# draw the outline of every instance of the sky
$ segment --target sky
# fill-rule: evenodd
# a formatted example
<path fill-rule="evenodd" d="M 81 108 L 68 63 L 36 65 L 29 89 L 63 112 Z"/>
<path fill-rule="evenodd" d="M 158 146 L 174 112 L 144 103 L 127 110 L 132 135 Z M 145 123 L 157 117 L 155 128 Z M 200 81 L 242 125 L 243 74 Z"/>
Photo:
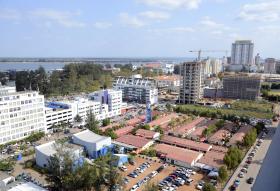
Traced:
<path fill-rule="evenodd" d="M 245 39 L 252 40 L 255 44 L 255 54 L 259 53 L 263 57 L 278 57 L 280 40 L 280 0 L 23 0 L 0 0 L 0 57 L 192 57 L 197 56 L 189 50 L 213 50 L 217 52 L 204 52 L 202 56 L 220 56 L 225 55 L 227 50 L 229 56 L 232 42 Z"/>

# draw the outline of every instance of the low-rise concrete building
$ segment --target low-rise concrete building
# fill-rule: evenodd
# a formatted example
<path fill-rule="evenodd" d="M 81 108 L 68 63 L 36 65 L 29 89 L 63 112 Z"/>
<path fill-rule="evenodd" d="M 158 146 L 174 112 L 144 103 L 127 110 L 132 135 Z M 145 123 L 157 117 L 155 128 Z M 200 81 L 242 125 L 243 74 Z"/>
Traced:
<path fill-rule="evenodd" d="M 36 165 L 41 166 L 39 167 L 45 168 L 48 166 L 50 158 L 56 154 L 57 153 L 55 140 L 35 147 L 35 151 Z M 84 149 L 80 146 L 73 144 L 68 143 L 64 148 L 69 150 L 73 155 L 74 159 L 72 160 L 79 160 L 82 156 L 83 151 Z"/>
<path fill-rule="evenodd" d="M 121 136 L 114 141 L 114 145 L 115 144 L 126 147 L 125 145 L 128 145 L 127 149 L 134 149 L 135 152 L 138 153 L 148 148 L 152 145 L 153 145 L 154 141 L 152 140 L 147 139 L 143 137 L 136 136 L 128 134 L 128 135 Z M 117 144 L 120 143 L 122 144 Z"/>
<path fill-rule="evenodd" d="M 160 157 L 160 158 L 164 158 L 166 161 L 167 162 L 176 165 L 186 167 L 190 167 L 194 166 L 197 161 L 203 156 L 203 154 L 198 152 L 169 145 L 165 144 L 159 144 L 155 146 L 155 149 Z"/>
<path fill-rule="evenodd" d="M 80 145 L 84 147 L 89 157 L 94 158 L 94 159 L 104 155 L 108 152 L 108 150 L 111 146 L 111 138 L 109 137 L 101 136 L 90 131 L 91 130 L 86 130 L 81 132 L 80 132 L 73 135 L 72 139 L 73 143 Z"/>

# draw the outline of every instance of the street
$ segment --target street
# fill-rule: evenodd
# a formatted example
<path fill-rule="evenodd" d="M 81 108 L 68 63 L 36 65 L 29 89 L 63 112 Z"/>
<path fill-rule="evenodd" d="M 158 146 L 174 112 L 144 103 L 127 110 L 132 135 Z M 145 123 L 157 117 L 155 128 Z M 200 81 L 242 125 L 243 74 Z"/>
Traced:
<path fill-rule="evenodd" d="M 228 182 L 223 190 L 224 191 L 228 191 L 233 184 L 236 179 L 240 180 L 240 184 L 237 189 L 237 190 L 244 191 L 250 191 L 253 186 L 254 181 L 253 184 L 249 184 L 246 182 L 249 177 L 253 177 L 255 181 L 267 152 L 270 145 L 272 141 L 273 136 L 276 130 L 276 125 L 272 126 L 274 127 L 271 127 L 269 132 L 265 138 L 264 137 L 263 142 L 257 151 L 254 157 L 253 158 L 252 162 L 249 166 L 248 171 L 243 178 L 239 178 L 238 175 L 246 163 L 247 158 L 248 156 L 251 152 L 256 144 L 257 143 L 254 144 L 246 155 L 241 163 L 231 178 Z"/>

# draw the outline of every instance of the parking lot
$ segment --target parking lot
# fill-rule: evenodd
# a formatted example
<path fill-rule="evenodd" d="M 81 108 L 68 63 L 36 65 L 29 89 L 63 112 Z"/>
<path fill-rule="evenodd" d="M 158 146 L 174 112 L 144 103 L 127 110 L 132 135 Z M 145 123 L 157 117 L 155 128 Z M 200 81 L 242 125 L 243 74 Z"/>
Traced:
<path fill-rule="evenodd" d="M 122 172 L 123 176 L 128 178 L 129 181 L 125 188 L 125 190 L 129 190 L 140 181 L 144 179 L 147 176 L 154 171 L 156 171 L 159 167 L 163 165 L 163 163 L 159 161 L 159 159 L 152 159 L 143 158 L 140 156 L 136 156 L 135 159 L 135 165 L 126 164 L 127 170 L 128 171 Z M 155 176 L 150 179 L 149 182 L 157 184 L 159 183 L 166 178 L 175 171 L 178 167 L 170 165 L 167 165 L 164 169 Z M 195 180 L 190 184 L 192 185 L 184 185 L 180 186 L 175 190 L 180 191 L 191 191 L 196 190 L 195 188 L 198 182 L 204 178 L 204 176 L 200 173 L 196 173 L 196 174 L 191 176 L 191 179 Z M 148 162 L 151 164 L 149 168 L 147 168 L 144 172 L 139 174 L 136 178 L 129 177 L 128 175 L 131 173 L 142 164 L 146 162 Z M 146 183 L 142 184 L 137 190 L 143 190 L 145 187 Z"/>

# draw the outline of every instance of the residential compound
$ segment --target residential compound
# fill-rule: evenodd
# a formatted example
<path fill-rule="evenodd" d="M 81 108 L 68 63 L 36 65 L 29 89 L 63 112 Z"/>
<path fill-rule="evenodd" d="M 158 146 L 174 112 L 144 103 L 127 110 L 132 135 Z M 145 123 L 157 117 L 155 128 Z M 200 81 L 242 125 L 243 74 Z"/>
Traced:
<path fill-rule="evenodd" d="M 180 91 L 179 102 L 183 104 L 191 104 L 195 103 L 200 100 L 203 96 L 204 76 L 204 63 L 200 61 L 196 61 L 192 62 L 186 62 L 182 64 L 181 65 L 180 70 L 181 78 Z"/>
<path fill-rule="evenodd" d="M 81 122 L 84 123 L 86 120 L 88 114 L 90 110 L 97 120 L 102 120 L 106 118 L 110 118 L 121 114 L 122 100 L 122 92 L 115 90 L 102 90 L 91 93 L 87 97 L 78 97 L 73 99 L 69 99 L 53 102 L 46 102 L 46 121 L 48 130 L 50 130 L 53 124 L 58 124 L 62 122 L 68 123 L 73 123 L 76 116 L 80 116 L 82 120 Z"/>
<path fill-rule="evenodd" d="M 148 103 L 152 104 L 152 105 L 157 103 L 158 101 L 158 90 L 156 86 L 156 81 L 153 79 L 147 78 L 143 78 L 138 75 L 134 75 L 136 76 L 126 77 L 121 77 L 123 76 L 116 77 L 113 83 L 113 88 L 116 90 L 121 90 L 123 95 L 123 100 L 126 101 L 133 101 L 144 104 Z"/>
<path fill-rule="evenodd" d="M 10 141 L 21 139 L 28 136 L 33 132 L 46 131 L 45 119 L 44 96 L 39 94 L 37 91 L 28 91 L 16 92 L 15 87 L 0 86 L 0 145 Z"/>
<path fill-rule="evenodd" d="M 248 40 L 237 40 L 239 41 L 235 41 L 232 45 L 231 53 L 231 57 L 230 70 L 235 71 L 240 71 L 244 69 L 249 69 L 253 64 L 253 60 L 254 44 L 252 41 Z"/>

